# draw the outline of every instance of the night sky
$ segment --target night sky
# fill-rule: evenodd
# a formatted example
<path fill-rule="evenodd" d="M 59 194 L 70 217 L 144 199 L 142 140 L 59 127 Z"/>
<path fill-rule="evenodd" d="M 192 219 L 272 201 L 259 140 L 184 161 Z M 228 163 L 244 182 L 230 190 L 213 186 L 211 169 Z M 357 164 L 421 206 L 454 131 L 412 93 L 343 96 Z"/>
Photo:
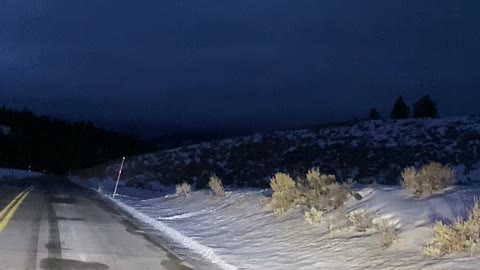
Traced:
<path fill-rule="evenodd" d="M 197 1 L 175 0 L 147 0 L 137 1 L 115 0 L 1 0 L 0 5 L 0 104 L 18 108 L 27 107 L 33 111 L 72 120 L 89 119 L 106 127 L 124 129 L 135 127 L 134 133 L 146 135 L 166 129 L 266 129 L 299 126 L 322 122 L 365 117 L 372 106 L 378 108 L 383 115 L 388 114 L 397 96 L 402 94 L 410 104 L 427 92 L 437 101 L 442 116 L 480 114 L 480 1 L 424 0 L 420 1 L 296 0 L 209 0 Z"/>

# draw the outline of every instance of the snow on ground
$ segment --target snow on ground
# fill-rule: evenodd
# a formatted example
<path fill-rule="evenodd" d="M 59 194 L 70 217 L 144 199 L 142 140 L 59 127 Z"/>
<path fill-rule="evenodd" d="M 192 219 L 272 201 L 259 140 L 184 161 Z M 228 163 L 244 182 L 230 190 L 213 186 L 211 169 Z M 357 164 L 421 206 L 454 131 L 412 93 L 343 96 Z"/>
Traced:
<path fill-rule="evenodd" d="M 195 191 L 188 198 L 171 195 L 144 196 L 138 197 L 123 193 L 115 200 L 117 204 L 135 217 L 150 224 L 172 241 L 184 245 L 194 254 L 199 254 L 224 269 L 385 269 L 478 269 L 478 256 L 456 255 L 435 259 L 424 258 L 420 252 L 424 244 L 432 238 L 431 227 L 436 220 L 450 221 L 456 217 L 464 215 L 473 204 L 473 197 L 480 195 L 480 187 L 456 186 L 431 198 L 419 200 L 410 196 L 398 186 L 381 186 L 376 188 L 360 188 L 359 192 L 364 198 L 360 201 L 351 198 L 347 203 L 346 212 L 367 211 L 377 218 L 386 219 L 398 229 L 399 240 L 387 249 L 381 248 L 375 235 L 371 233 L 360 233 L 347 229 L 340 230 L 329 233 L 327 225 L 330 221 L 314 226 L 304 223 L 301 209 L 296 209 L 281 217 L 274 216 L 270 210 L 260 206 L 268 190 L 238 190 L 227 192 L 226 198 L 214 198 L 206 191 Z M 74 182 L 97 189 L 103 183 L 97 180 L 82 181 L 77 178 Z M 325 217 L 326 220 L 332 219 L 337 213 Z"/>
<path fill-rule="evenodd" d="M 0 168 L 0 181 L 5 180 L 18 180 L 36 177 L 43 175 L 42 173 L 30 171 L 21 170 L 5 168 Z"/>

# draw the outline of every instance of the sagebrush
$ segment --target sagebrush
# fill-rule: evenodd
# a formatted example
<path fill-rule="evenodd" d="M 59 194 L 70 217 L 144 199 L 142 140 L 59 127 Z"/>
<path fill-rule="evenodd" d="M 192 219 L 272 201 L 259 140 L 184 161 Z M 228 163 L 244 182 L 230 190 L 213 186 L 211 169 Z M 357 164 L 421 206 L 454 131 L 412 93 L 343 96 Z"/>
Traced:
<path fill-rule="evenodd" d="M 273 191 L 271 204 L 273 211 L 277 214 L 281 214 L 285 212 L 289 209 L 293 207 L 298 197 L 298 192 L 295 181 L 287 174 L 281 173 L 277 173 L 271 178 L 270 185 Z"/>
<path fill-rule="evenodd" d="M 208 184 L 210 188 L 216 196 L 221 197 L 225 197 L 225 193 L 223 185 L 221 179 L 215 175 L 212 175 Z"/>
<path fill-rule="evenodd" d="M 273 192 L 272 199 L 272 208 L 276 214 L 280 214 L 297 205 L 306 206 L 310 209 L 314 208 L 319 211 L 330 211 L 335 209 L 344 204 L 349 194 L 345 187 L 337 183 L 334 175 L 330 175 L 322 174 L 318 168 L 313 168 L 307 172 L 305 179 L 299 179 L 298 185 L 288 174 L 278 173 L 271 179 L 270 184 Z"/>
<path fill-rule="evenodd" d="M 457 219 L 451 224 L 445 224 L 439 220 L 433 227 L 434 237 L 430 243 L 424 247 L 423 252 L 424 255 L 434 257 L 439 257 L 453 253 L 469 252 L 471 253 L 479 251 L 480 239 L 480 204 L 477 198 L 472 209 L 465 220 Z"/>
<path fill-rule="evenodd" d="M 413 167 L 408 167 L 404 169 L 401 175 L 402 177 L 402 183 L 404 188 L 419 198 L 431 196 L 434 193 L 454 184 L 456 180 L 454 171 L 449 167 L 443 165 L 439 163 L 434 162 L 417 169 Z"/>
<path fill-rule="evenodd" d="M 312 207 L 309 211 L 305 211 L 304 213 L 304 217 L 305 221 L 311 225 L 321 223 L 322 219 L 323 213 L 322 211 L 318 211 L 316 208 Z"/>
<path fill-rule="evenodd" d="M 347 217 L 350 224 L 350 227 L 353 227 L 356 231 L 361 232 L 365 232 L 373 227 L 373 220 L 372 216 L 368 213 L 364 211 L 357 211 L 349 214 Z"/>
<path fill-rule="evenodd" d="M 390 246 L 392 245 L 394 241 L 398 239 L 397 231 L 393 225 L 387 221 L 383 219 L 378 219 L 375 224 L 375 228 L 377 232 L 377 237 L 379 241 L 380 245 L 380 246 L 385 248 Z"/>
<path fill-rule="evenodd" d="M 191 185 L 185 182 L 184 183 L 176 185 L 176 194 L 179 195 L 183 195 L 187 197 L 190 195 L 191 191 Z"/>
<path fill-rule="evenodd" d="M 300 193 L 300 201 L 304 204 L 311 208 L 312 207 L 322 211 L 330 211 L 335 209 L 342 205 L 348 197 L 348 192 L 345 187 L 337 183 L 335 175 L 329 175 L 321 174 L 318 168 L 313 168 L 307 172 L 305 184 L 304 186 L 299 186 Z"/>
<path fill-rule="evenodd" d="M 336 183 L 336 179 L 334 175 L 329 175 L 321 174 L 319 168 L 312 168 L 307 172 L 306 177 L 306 181 L 309 188 L 319 193 L 323 193 L 327 192 L 327 187 L 332 184 Z"/>

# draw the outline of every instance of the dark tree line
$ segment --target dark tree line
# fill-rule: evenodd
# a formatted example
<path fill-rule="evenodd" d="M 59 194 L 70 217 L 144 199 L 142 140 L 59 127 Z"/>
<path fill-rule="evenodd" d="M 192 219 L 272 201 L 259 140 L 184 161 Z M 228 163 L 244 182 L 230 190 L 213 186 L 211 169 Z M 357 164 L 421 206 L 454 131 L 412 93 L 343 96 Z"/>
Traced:
<path fill-rule="evenodd" d="M 398 97 L 394 104 L 393 108 L 391 112 L 391 119 L 404 119 L 412 117 L 415 118 L 433 118 L 438 116 L 437 104 L 431 99 L 429 95 L 425 95 L 416 102 L 413 107 L 413 112 L 411 112 L 410 108 L 404 100 L 402 96 Z M 380 115 L 376 109 L 372 108 L 369 113 L 369 120 L 375 120 L 380 119 Z"/>
<path fill-rule="evenodd" d="M 11 127 L 11 135 L 0 135 L 0 167 L 7 167 L 24 169 L 31 165 L 32 170 L 46 171 L 56 173 L 64 173 L 73 170 L 92 166 L 119 157 L 137 154 L 148 151 L 151 147 L 132 137 L 98 128 L 91 122 L 81 122 L 71 123 L 64 121 L 51 119 L 45 116 L 38 116 L 27 110 L 14 110 L 3 107 L 0 111 L 0 125 Z"/>
<path fill-rule="evenodd" d="M 437 107 L 436 103 L 432 100 L 431 100 L 429 95 L 425 95 L 414 104 L 413 113 L 413 117 L 416 118 L 430 118 L 437 117 L 438 114 Z"/>
<path fill-rule="evenodd" d="M 410 109 L 408 105 L 405 102 L 402 96 L 400 96 L 396 101 L 394 104 L 391 114 L 391 118 L 394 119 L 402 119 L 409 118 L 410 116 Z"/>

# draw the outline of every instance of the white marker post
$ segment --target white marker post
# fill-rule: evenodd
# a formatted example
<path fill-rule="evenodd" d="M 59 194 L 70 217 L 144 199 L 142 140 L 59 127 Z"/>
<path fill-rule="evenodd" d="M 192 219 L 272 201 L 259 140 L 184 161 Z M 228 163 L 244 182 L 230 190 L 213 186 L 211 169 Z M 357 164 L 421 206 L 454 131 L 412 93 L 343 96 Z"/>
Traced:
<path fill-rule="evenodd" d="M 125 157 L 123 157 L 121 165 L 119 171 L 116 183 L 113 194 L 113 196 L 111 197 L 115 198 L 117 189 L 121 175 L 122 171 L 124 165 Z"/>

